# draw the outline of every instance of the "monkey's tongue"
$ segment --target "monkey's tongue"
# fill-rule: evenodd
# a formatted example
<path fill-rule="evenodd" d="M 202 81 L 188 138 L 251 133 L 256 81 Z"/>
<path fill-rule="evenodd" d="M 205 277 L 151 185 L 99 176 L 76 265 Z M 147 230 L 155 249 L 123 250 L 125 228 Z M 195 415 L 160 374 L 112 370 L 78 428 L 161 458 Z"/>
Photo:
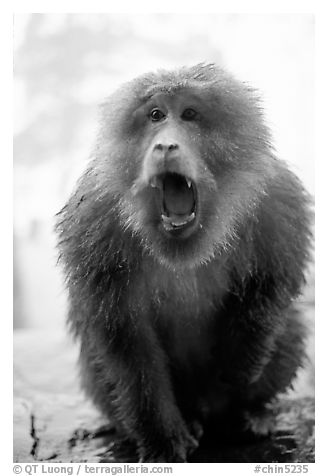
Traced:
<path fill-rule="evenodd" d="M 186 178 L 177 174 L 169 173 L 171 174 L 166 174 L 163 180 L 163 201 L 164 209 L 168 216 L 175 216 L 175 221 L 180 219 L 183 221 L 185 217 L 191 215 L 195 206 L 195 201 L 193 188 L 189 180 L 189 184 Z"/>

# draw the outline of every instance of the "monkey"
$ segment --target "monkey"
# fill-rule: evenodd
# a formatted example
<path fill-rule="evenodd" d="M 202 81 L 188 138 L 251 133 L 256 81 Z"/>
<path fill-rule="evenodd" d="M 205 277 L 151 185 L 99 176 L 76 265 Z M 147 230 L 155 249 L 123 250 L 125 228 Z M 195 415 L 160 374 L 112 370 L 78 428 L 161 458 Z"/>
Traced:
<path fill-rule="evenodd" d="M 216 431 L 220 433 L 220 416 L 240 414 L 245 428 L 265 433 L 266 406 L 289 388 L 304 359 L 306 332 L 295 301 L 302 288 L 311 246 L 311 199 L 301 182 L 283 161 L 276 156 L 258 92 L 216 64 L 202 64 L 145 74 L 124 84 L 102 104 L 99 132 L 88 166 L 66 204 L 58 214 L 56 225 L 60 260 L 65 271 L 69 302 L 68 321 L 72 332 L 81 344 L 79 361 L 83 388 L 104 416 L 114 421 L 118 430 L 137 446 L 137 460 L 145 462 L 186 462 L 196 448 L 209 423 L 217 420 Z"/>

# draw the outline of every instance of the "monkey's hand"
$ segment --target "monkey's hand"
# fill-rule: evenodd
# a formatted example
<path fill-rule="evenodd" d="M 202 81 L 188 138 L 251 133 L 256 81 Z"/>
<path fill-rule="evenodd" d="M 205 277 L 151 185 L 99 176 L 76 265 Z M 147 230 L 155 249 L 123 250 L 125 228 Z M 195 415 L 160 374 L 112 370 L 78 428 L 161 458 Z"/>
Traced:
<path fill-rule="evenodd" d="M 276 424 L 275 415 L 269 410 L 264 410 L 256 412 L 245 412 L 244 416 L 245 420 L 245 429 L 251 431 L 255 435 L 261 437 L 267 436 L 271 434 L 274 430 Z"/>
<path fill-rule="evenodd" d="M 153 441 L 149 450 L 146 446 L 140 445 L 139 448 L 139 462 L 186 462 L 188 457 L 198 446 L 198 440 L 193 436 L 191 434 L 182 420 L 181 419 L 178 423 L 173 421 L 170 425 L 168 425 L 165 432 L 165 436 L 161 436 Z"/>

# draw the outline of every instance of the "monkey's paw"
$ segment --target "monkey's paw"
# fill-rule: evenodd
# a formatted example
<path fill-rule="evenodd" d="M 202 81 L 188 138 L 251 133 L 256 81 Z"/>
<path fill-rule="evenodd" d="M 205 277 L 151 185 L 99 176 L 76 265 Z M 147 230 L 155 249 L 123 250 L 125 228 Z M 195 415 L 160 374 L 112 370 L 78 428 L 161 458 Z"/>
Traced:
<path fill-rule="evenodd" d="M 188 430 L 184 427 L 174 430 L 169 437 L 165 438 L 160 447 L 148 449 L 141 447 L 139 449 L 140 462 L 187 462 L 187 456 L 193 452 L 198 446 L 198 440 L 190 434 Z"/>
<path fill-rule="evenodd" d="M 270 435 L 273 431 L 275 427 L 275 417 L 271 411 L 265 410 L 267 411 L 251 412 L 245 412 L 244 416 L 245 418 L 245 430 L 249 430 L 254 434 L 262 437 Z"/>
<path fill-rule="evenodd" d="M 201 439 L 204 433 L 204 430 L 202 424 L 197 420 L 193 420 L 188 426 L 190 433 L 196 440 L 197 442 L 197 447 L 198 447 L 200 439 Z"/>

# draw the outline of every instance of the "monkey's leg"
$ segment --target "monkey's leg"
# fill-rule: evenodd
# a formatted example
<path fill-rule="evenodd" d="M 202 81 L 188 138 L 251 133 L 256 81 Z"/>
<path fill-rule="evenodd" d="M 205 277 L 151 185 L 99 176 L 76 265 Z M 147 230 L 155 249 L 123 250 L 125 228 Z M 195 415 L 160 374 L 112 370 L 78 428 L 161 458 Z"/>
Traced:
<path fill-rule="evenodd" d="M 151 327 L 144 328 L 140 326 L 131 333 L 127 329 L 121 334 L 116 330 L 115 341 L 104 329 L 100 332 L 89 334 L 83 338 L 80 358 L 84 383 L 87 392 L 104 413 L 117 421 L 127 436 L 136 441 L 139 449 L 139 456 L 141 461 L 160 461 L 164 462 L 185 461 L 189 451 L 197 446 L 196 440 L 191 436 L 177 407 L 171 387 L 170 379 L 166 367 L 164 354 Z"/>
<path fill-rule="evenodd" d="M 267 409 L 266 404 L 272 401 L 277 394 L 283 392 L 290 386 L 305 358 L 305 343 L 306 329 L 296 309 L 290 308 L 286 313 L 286 325 L 283 331 L 277 337 L 272 351 L 271 358 L 265 366 L 258 380 L 250 385 L 245 393 L 247 400 L 245 403 L 250 409 L 246 412 L 246 418 L 248 423 L 248 427 L 255 433 L 264 435 L 269 433 L 273 428 L 274 420 Z"/>

